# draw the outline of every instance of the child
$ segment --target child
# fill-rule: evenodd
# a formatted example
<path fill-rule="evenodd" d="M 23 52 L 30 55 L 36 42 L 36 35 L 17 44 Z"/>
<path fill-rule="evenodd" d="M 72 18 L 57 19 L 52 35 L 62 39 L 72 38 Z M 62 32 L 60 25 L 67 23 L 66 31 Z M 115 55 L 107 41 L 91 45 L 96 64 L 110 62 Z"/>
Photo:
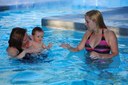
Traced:
<path fill-rule="evenodd" d="M 38 53 L 44 50 L 44 49 L 48 49 L 52 47 L 52 46 L 51 42 L 47 47 L 42 41 L 44 35 L 44 31 L 39 27 L 35 27 L 32 31 L 32 40 L 30 44 L 30 48 L 31 47 L 34 49 L 34 53 Z"/>

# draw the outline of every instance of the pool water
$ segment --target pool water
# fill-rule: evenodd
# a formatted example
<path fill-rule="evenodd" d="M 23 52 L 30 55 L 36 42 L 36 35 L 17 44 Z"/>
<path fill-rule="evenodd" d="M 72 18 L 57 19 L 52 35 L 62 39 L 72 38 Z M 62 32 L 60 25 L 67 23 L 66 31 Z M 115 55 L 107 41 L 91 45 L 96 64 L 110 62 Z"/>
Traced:
<path fill-rule="evenodd" d="M 79 31 L 67 30 L 57 29 L 53 29 L 45 27 L 41 27 L 45 32 L 43 41 L 47 46 L 49 42 L 53 43 L 53 47 L 49 50 L 48 57 L 45 61 L 41 60 L 43 61 L 41 63 L 38 59 L 36 63 L 22 62 L 14 59 L 10 59 L 8 55 L 7 54 L 6 49 L 8 45 L 8 41 L 12 28 L 17 26 L 26 28 L 27 30 L 30 35 L 33 28 L 33 27 L 38 26 L 42 26 L 40 25 L 41 21 L 41 18 L 48 16 L 67 14 L 67 12 L 61 11 L 57 13 L 53 12 L 50 12 L 46 15 L 43 11 L 39 10 L 27 10 L 21 11 L 15 10 L 12 10 L 8 11 L 0 12 L 0 64 L 0 84 L 3 85 L 19 84 L 24 85 L 28 84 L 29 85 L 81 85 L 127 85 L 128 83 L 128 42 L 128 37 L 118 37 L 119 52 L 120 52 L 118 56 L 113 59 L 114 60 L 112 64 L 107 68 L 102 70 L 100 70 L 91 65 L 87 65 L 86 63 L 85 56 L 84 56 L 86 52 L 87 51 L 83 50 L 79 52 L 71 52 L 67 50 L 60 47 L 58 46 L 62 43 L 68 43 L 72 45 L 73 46 L 77 46 L 79 43 L 81 39 L 84 34 L 84 32 Z M 48 60 L 50 62 L 44 62 Z"/>

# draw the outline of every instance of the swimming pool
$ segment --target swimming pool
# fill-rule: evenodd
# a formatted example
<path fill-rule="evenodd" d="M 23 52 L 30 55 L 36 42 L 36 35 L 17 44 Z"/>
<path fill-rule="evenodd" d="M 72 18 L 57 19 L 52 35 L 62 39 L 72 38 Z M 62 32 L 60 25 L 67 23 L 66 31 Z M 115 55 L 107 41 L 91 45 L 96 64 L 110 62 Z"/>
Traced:
<path fill-rule="evenodd" d="M 127 85 L 128 81 L 128 42 L 128 37 L 119 37 L 118 40 L 119 50 L 120 52 L 118 57 L 115 58 L 119 58 L 119 61 L 114 62 L 110 67 L 104 70 L 104 74 L 100 75 L 101 71 L 86 64 L 85 63 L 85 57 L 83 56 L 86 51 L 84 50 L 81 51 L 76 53 L 70 52 L 68 50 L 62 49 L 59 45 L 66 42 L 70 43 L 73 46 L 77 46 L 80 41 L 84 33 L 84 32 L 77 31 L 65 30 L 52 29 L 45 27 L 41 28 L 45 30 L 44 40 L 45 44 L 49 44 L 47 43 L 50 42 L 54 43 L 53 46 L 50 51 L 51 52 L 49 56 L 48 55 L 48 60 L 53 60 L 50 62 L 44 62 L 30 63 L 26 63 L 15 60 L 9 59 L 9 57 L 6 52 L 6 49 L 8 45 L 8 41 L 10 33 L 12 28 L 17 26 L 27 28 L 29 34 L 31 34 L 31 31 L 33 27 L 38 26 L 42 26 L 40 25 L 41 21 L 41 18 L 48 16 L 60 15 L 65 14 L 72 13 L 63 10 L 59 11 L 50 12 L 44 13 L 44 11 L 39 9 L 40 10 L 34 9 L 36 10 L 10 10 L 2 12 L 0 12 L 0 61 L 0 81 L 1 85 L 19 84 L 24 85 L 22 84 L 35 85 L 86 85 Z M 76 13 L 76 10 L 72 12 Z"/>

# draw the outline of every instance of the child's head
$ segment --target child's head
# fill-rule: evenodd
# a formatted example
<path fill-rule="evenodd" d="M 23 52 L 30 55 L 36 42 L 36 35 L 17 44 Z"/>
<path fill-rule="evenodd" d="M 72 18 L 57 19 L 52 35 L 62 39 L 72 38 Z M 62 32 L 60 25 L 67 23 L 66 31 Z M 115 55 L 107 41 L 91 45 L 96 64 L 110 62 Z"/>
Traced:
<path fill-rule="evenodd" d="M 32 31 L 33 40 L 37 42 L 42 42 L 43 34 L 44 36 L 44 31 L 39 27 L 35 27 Z"/>

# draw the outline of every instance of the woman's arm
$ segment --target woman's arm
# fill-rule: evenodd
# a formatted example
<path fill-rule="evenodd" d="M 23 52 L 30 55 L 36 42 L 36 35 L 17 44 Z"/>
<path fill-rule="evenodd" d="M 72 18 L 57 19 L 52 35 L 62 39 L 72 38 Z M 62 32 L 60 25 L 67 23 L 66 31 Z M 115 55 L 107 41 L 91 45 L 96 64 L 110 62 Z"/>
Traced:
<path fill-rule="evenodd" d="M 71 46 L 68 44 L 61 44 L 60 46 L 71 51 L 76 52 L 81 50 L 84 49 L 87 38 L 89 36 L 90 32 L 91 31 L 87 31 L 84 35 L 79 45 L 75 48 Z"/>
<path fill-rule="evenodd" d="M 16 58 L 20 59 L 24 57 L 26 53 L 26 51 L 22 51 L 19 55 L 19 52 L 16 48 L 12 47 L 8 47 L 7 50 L 9 56 L 11 56 L 11 58 Z"/>
<path fill-rule="evenodd" d="M 19 55 L 18 54 L 16 58 L 21 59 L 27 54 L 25 53 L 34 53 L 35 51 L 35 50 L 31 48 L 26 48 L 28 49 L 24 49 Z"/>
<path fill-rule="evenodd" d="M 27 53 L 24 49 L 20 54 L 15 57 L 18 59 L 22 59 L 25 55 Z"/>
<path fill-rule="evenodd" d="M 7 51 L 8 55 L 12 57 L 16 57 L 17 56 L 19 52 L 16 48 L 12 47 L 8 47 L 6 51 Z"/>
<path fill-rule="evenodd" d="M 8 55 L 12 57 L 13 58 L 22 59 L 25 55 L 27 53 L 33 53 L 34 51 L 34 50 L 29 48 L 24 50 L 19 54 L 19 52 L 16 48 L 12 47 L 8 47 L 7 49 Z"/>
<path fill-rule="evenodd" d="M 106 59 L 107 58 L 111 58 L 117 55 L 118 55 L 118 45 L 117 38 L 114 32 L 112 31 L 110 31 L 108 35 L 107 34 L 108 38 L 107 36 L 108 40 L 110 46 L 111 52 L 110 54 L 99 54 L 101 53 L 92 52 L 90 53 L 90 57 L 94 59 L 101 58 Z"/>

